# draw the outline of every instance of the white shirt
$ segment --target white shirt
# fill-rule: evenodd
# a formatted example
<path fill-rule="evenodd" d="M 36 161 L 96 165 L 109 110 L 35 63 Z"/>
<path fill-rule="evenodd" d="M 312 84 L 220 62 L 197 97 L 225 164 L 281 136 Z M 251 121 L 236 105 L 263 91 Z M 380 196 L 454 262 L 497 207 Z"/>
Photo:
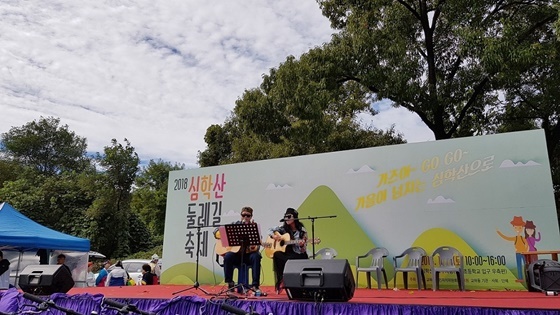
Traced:
<path fill-rule="evenodd" d="M 111 271 L 110 271 L 107 277 L 106 284 L 106 286 L 109 286 L 111 278 L 123 278 L 124 280 L 124 284 L 125 286 L 128 280 L 128 276 L 125 270 L 120 267 L 116 267 Z"/>
<path fill-rule="evenodd" d="M 9 287 L 10 281 L 10 277 L 11 269 L 9 268 L 1 275 L 0 276 L 0 289 L 8 289 Z"/>
<path fill-rule="evenodd" d="M 86 284 L 88 287 L 92 287 L 96 286 L 95 283 L 95 279 L 96 281 L 95 275 L 92 271 L 88 271 L 86 278 Z"/>

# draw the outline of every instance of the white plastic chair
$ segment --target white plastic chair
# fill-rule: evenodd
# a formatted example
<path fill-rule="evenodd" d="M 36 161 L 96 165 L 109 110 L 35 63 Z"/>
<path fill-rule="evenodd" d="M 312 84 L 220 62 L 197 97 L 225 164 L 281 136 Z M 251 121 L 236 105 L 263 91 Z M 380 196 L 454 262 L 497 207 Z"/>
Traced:
<path fill-rule="evenodd" d="M 314 255 L 315 258 L 320 257 L 320 259 L 333 259 L 337 256 L 337 252 L 334 248 L 330 248 L 326 247 L 328 248 L 323 248 L 316 252 L 315 257 Z"/>
<path fill-rule="evenodd" d="M 388 249 L 381 247 L 377 247 L 372 249 L 365 254 L 360 256 L 356 256 L 356 284 L 358 284 L 358 278 L 359 272 L 365 272 L 367 277 L 367 288 L 371 290 L 371 272 L 376 272 L 377 281 L 379 291 L 381 288 L 381 279 L 382 274 L 385 282 L 386 287 L 388 290 L 388 285 L 386 272 L 384 266 L 384 260 L 389 254 Z M 371 255 L 371 262 L 370 266 L 366 267 L 360 267 L 359 261 L 366 258 Z"/>
<path fill-rule="evenodd" d="M 405 289 L 408 289 L 408 272 L 414 272 L 417 277 L 418 289 L 421 290 L 423 285 L 424 289 L 426 289 L 426 282 L 423 269 L 422 271 L 422 257 L 428 256 L 426 252 L 423 248 L 419 247 L 411 247 L 407 249 L 400 255 L 393 257 L 395 274 L 394 279 L 394 287 L 396 287 L 396 280 L 398 272 L 403 272 L 403 280 Z M 401 258 L 405 260 L 408 260 L 406 265 L 399 267 L 398 262 Z"/>
<path fill-rule="evenodd" d="M 441 246 L 433 251 L 430 261 L 432 276 L 432 285 L 433 291 L 439 290 L 439 281 L 440 273 L 443 272 L 455 273 L 457 275 L 457 279 L 459 290 L 464 291 L 465 289 L 464 264 L 464 259 L 462 254 L 456 248 L 449 246 Z"/>

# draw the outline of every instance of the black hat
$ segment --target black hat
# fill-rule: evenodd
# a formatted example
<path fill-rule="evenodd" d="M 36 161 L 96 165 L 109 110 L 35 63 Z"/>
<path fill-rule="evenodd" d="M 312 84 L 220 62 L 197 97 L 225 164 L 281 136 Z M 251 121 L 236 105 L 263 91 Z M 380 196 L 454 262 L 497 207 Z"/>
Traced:
<path fill-rule="evenodd" d="M 295 209 L 291 208 L 287 208 L 286 212 L 285 212 L 284 216 L 291 214 L 294 218 L 298 218 L 298 213 Z"/>

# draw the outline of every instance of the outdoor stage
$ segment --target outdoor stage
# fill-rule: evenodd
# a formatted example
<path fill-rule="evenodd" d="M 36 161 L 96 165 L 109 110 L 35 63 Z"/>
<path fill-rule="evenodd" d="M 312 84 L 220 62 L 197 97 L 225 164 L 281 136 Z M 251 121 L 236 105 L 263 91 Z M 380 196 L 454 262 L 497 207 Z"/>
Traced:
<path fill-rule="evenodd" d="M 73 288 L 66 294 L 55 294 L 50 297 L 56 304 L 64 308 L 75 310 L 82 314 L 88 314 L 95 311 L 101 314 L 119 314 L 114 310 L 107 310 L 101 306 L 103 297 L 126 304 L 135 304 L 139 310 L 153 312 L 157 314 L 228 314 L 220 308 L 223 303 L 242 309 L 247 313 L 266 315 L 273 314 L 409 314 L 466 314 L 470 315 L 483 314 L 560 314 L 560 296 L 548 296 L 543 293 L 520 291 L 461 291 L 399 290 L 356 289 L 353 298 L 348 302 L 321 302 L 289 300 L 285 291 L 279 295 L 273 292 L 273 287 L 262 287 L 267 296 L 257 297 L 239 294 L 231 295 L 219 294 L 224 288 L 220 286 L 202 286 L 197 289 L 187 286 L 159 285 L 161 286 L 139 286 L 96 288 Z M 21 292 L 12 293 L 12 297 L 17 294 L 18 303 L 29 303 L 21 297 Z M 0 306 L 8 302 L 7 290 L 0 299 Z M 53 314 L 63 314 L 54 309 Z"/>

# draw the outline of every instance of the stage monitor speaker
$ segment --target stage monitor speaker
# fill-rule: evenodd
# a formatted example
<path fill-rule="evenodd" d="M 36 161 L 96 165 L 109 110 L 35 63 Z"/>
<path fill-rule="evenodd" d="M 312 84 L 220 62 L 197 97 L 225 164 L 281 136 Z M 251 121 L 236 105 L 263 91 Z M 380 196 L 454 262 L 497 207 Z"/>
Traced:
<path fill-rule="evenodd" d="M 74 285 L 74 281 L 70 272 L 67 268 L 61 265 L 27 265 L 20 274 L 18 284 L 23 292 L 39 295 L 50 295 L 54 293 L 67 293 Z"/>
<path fill-rule="evenodd" d="M 348 260 L 344 259 L 312 260 L 305 260 L 298 259 L 287 261 L 284 271 L 284 285 L 289 298 L 290 299 L 317 301 L 348 301 L 353 297 L 355 289 L 355 282 Z"/>
<path fill-rule="evenodd" d="M 560 263 L 556 261 L 547 259 L 540 259 L 530 264 L 527 269 L 528 282 L 527 286 L 529 291 L 554 292 L 560 292 Z"/>

